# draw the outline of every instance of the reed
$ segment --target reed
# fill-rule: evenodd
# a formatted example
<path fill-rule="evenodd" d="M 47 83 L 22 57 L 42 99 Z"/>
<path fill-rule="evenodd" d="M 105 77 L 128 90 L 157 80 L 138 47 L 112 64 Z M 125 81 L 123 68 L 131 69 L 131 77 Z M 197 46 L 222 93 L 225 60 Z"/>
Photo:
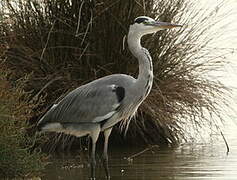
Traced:
<path fill-rule="evenodd" d="M 24 0 L 13 1 L 3 0 L 1 27 L 1 43 L 7 50 L 3 51 L 1 62 L 2 71 L 8 70 L 11 74 L 5 78 L 13 87 L 16 80 L 27 76 L 27 81 L 21 89 L 29 95 L 29 99 L 21 99 L 26 104 L 35 104 L 29 111 L 28 121 L 32 124 L 36 123 L 40 115 L 44 113 L 47 107 L 78 86 L 103 76 L 115 73 L 124 73 L 136 76 L 138 72 L 137 60 L 132 56 L 127 47 L 126 42 L 124 47 L 123 40 L 128 31 L 129 26 L 137 16 L 144 15 L 159 19 L 163 21 L 169 21 L 185 25 L 180 30 L 162 31 L 153 36 L 145 37 L 142 44 L 148 48 L 153 58 L 154 66 L 154 84 L 150 95 L 138 110 L 138 114 L 131 123 L 126 138 L 119 138 L 119 127 L 116 127 L 111 138 L 118 143 L 124 141 L 130 143 L 135 142 L 134 139 L 139 139 L 139 143 L 174 145 L 190 136 L 185 127 L 192 126 L 196 130 L 208 124 L 216 123 L 212 117 L 216 116 L 221 119 L 222 115 L 221 107 L 226 104 L 226 95 L 227 89 L 219 82 L 211 80 L 204 75 L 223 66 L 225 59 L 217 58 L 208 45 L 218 35 L 212 33 L 211 29 L 223 19 L 217 17 L 218 12 L 216 8 L 207 15 L 195 8 L 196 4 L 187 0 L 152 0 L 148 1 L 138 0 L 118 0 L 114 1 L 106 0 L 95 1 L 51 0 L 36 1 Z M 56 142 L 53 149 L 62 145 L 64 149 L 71 147 L 75 138 L 60 135 L 56 137 Z M 60 143 L 66 139 L 68 143 Z"/>

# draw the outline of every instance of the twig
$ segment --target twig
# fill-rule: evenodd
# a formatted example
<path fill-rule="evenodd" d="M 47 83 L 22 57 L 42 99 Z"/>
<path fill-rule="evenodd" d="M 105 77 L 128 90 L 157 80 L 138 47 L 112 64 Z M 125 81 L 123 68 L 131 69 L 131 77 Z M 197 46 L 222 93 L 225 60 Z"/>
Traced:
<path fill-rule="evenodd" d="M 75 36 L 78 37 L 79 35 L 80 19 L 81 19 L 81 12 L 84 2 L 84 0 L 83 0 L 80 6 L 78 14 L 78 20 L 76 32 Z"/>
<path fill-rule="evenodd" d="M 82 53 L 81 52 L 79 59 L 78 57 L 79 62 L 80 60 L 85 53 L 88 47 L 89 47 L 89 42 L 83 50 Z"/>
<path fill-rule="evenodd" d="M 52 31 L 54 27 L 56 21 L 54 21 L 52 25 L 48 34 L 45 46 L 42 52 L 40 57 L 40 61 L 42 61 L 43 57 L 44 54 L 48 44 L 50 37 Z"/>
<path fill-rule="evenodd" d="M 92 26 L 93 17 L 93 13 L 91 9 L 91 15 L 89 23 L 88 21 L 87 27 L 82 40 L 80 44 L 83 45 L 84 41 L 89 30 L 90 26 Z"/>
<path fill-rule="evenodd" d="M 226 154 L 228 155 L 230 150 L 229 147 L 228 143 L 226 139 L 221 130 L 220 131 L 220 132 L 225 143 L 227 150 Z"/>
<path fill-rule="evenodd" d="M 227 151 L 226 152 L 227 156 L 229 153 L 230 149 L 227 141 L 224 135 L 219 127 L 219 126 L 216 125 L 217 129 L 219 130 L 222 137 L 225 143 Z"/>
<path fill-rule="evenodd" d="M 149 150 L 152 150 L 154 148 L 159 148 L 159 146 L 157 145 L 153 145 L 149 147 L 148 147 L 141 151 L 128 157 L 129 158 L 125 158 L 129 161 L 130 161 L 134 158 L 144 153 Z"/>
<path fill-rule="evenodd" d="M 62 78 L 61 76 L 59 77 L 57 77 L 51 80 L 42 88 L 41 89 L 32 99 L 35 100 L 37 97 L 38 99 L 38 97 L 42 92 L 44 89 L 45 89 L 55 81 L 56 81 Z"/>

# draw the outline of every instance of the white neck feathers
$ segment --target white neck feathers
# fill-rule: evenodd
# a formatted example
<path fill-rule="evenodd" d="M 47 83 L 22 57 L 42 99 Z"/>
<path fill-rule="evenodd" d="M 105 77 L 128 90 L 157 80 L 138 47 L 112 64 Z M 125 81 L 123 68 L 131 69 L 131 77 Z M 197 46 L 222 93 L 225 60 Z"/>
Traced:
<path fill-rule="evenodd" d="M 142 34 L 138 33 L 135 30 L 134 32 L 131 26 L 130 27 L 130 28 L 128 36 L 128 46 L 132 54 L 138 59 L 139 63 L 139 73 L 137 81 L 142 81 L 141 84 L 142 82 L 147 80 L 148 76 L 152 76 L 153 79 L 153 69 L 151 57 L 148 51 L 149 50 L 147 50 L 141 46 L 141 40 Z"/>

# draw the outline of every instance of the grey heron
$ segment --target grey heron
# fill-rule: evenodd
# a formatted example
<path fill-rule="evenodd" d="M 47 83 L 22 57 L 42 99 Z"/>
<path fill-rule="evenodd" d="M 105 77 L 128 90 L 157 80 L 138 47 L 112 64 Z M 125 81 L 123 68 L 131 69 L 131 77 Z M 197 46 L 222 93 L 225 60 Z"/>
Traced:
<path fill-rule="evenodd" d="M 123 120 L 129 120 L 136 112 L 139 106 L 145 99 L 151 90 L 153 81 L 153 69 L 152 60 L 148 50 L 142 47 L 140 42 L 143 35 L 154 33 L 160 30 L 173 28 L 176 27 L 181 27 L 181 25 L 174 24 L 166 22 L 160 22 L 145 16 L 140 16 L 135 19 L 134 23 L 130 25 L 127 40 L 130 51 L 138 60 L 139 64 L 139 73 L 137 78 L 123 74 L 115 74 L 103 77 L 81 86 L 72 91 L 68 94 L 59 102 L 51 107 L 39 121 L 37 125 L 38 129 L 43 132 L 50 131 L 69 134 L 78 137 L 89 135 L 92 141 L 91 160 L 91 179 L 95 179 L 95 174 L 96 162 L 95 155 L 96 143 L 100 132 L 104 132 L 104 140 L 103 163 L 108 180 L 110 177 L 108 163 L 108 156 L 107 152 L 108 146 L 108 140 L 114 125 Z"/>

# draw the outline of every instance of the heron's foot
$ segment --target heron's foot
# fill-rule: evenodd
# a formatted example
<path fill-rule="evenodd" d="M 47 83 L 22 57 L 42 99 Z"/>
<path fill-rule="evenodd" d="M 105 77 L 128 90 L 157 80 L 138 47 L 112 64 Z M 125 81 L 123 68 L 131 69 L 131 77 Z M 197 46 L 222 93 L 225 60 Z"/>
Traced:
<path fill-rule="evenodd" d="M 92 158 L 91 161 L 91 165 L 90 163 L 91 167 L 90 166 L 91 170 L 91 175 L 90 180 L 95 180 L 96 178 L 95 177 L 95 173 L 96 163 L 95 158 Z"/>
<path fill-rule="evenodd" d="M 110 179 L 110 176 L 108 164 L 108 156 L 105 155 L 103 158 L 103 165 L 105 170 L 106 178 L 108 180 Z"/>

